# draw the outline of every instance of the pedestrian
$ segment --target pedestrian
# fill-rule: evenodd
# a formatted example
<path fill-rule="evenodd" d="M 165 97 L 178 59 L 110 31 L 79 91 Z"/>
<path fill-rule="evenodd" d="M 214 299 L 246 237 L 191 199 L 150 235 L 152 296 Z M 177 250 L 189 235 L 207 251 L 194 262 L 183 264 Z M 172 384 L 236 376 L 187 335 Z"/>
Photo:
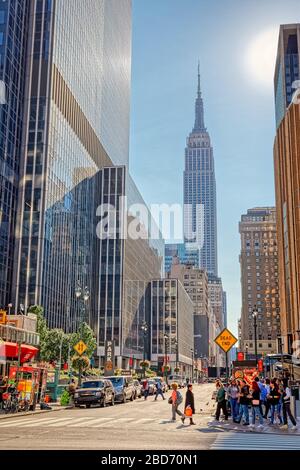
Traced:
<path fill-rule="evenodd" d="M 76 389 L 76 384 L 74 379 L 71 379 L 70 383 L 69 381 L 68 392 L 70 397 L 69 404 L 74 406 L 74 397 Z"/>
<path fill-rule="evenodd" d="M 148 400 L 147 399 L 149 395 L 149 383 L 147 379 L 146 378 L 143 382 L 143 390 L 144 400 Z"/>
<path fill-rule="evenodd" d="M 258 416 L 259 420 L 259 428 L 263 428 L 263 416 L 260 409 L 260 389 L 258 383 L 260 378 L 256 377 L 251 386 L 252 398 L 251 402 L 252 406 L 252 423 L 249 427 L 254 427 L 255 426 L 256 416 Z"/>
<path fill-rule="evenodd" d="M 289 418 L 293 425 L 291 429 L 296 430 L 297 428 L 297 423 L 294 416 L 293 415 L 290 408 L 290 403 L 291 391 L 288 385 L 288 381 L 286 378 L 283 382 L 283 390 L 284 388 L 283 395 L 283 420 L 284 424 L 283 428 L 289 429 L 288 428 L 288 421 L 287 417 L 290 417 Z"/>
<path fill-rule="evenodd" d="M 7 378 L 2 376 L 0 378 L 0 409 L 3 408 L 3 393 L 4 395 L 7 389 Z"/>
<path fill-rule="evenodd" d="M 270 389 L 270 379 L 268 378 L 266 378 L 265 383 L 266 394 L 264 403 L 265 407 L 265 411 L 263 416 L 266 420 L 268 417 L 268 416 L 271 406 Z"/>
<path fill-rule="evenodd" d="M 260 411 L 264 419 L 264 412 L 262 406 L 264 404 L 265 404 L 267 397 L 267 390 L 265 385 L 265 381 L 264 379 L 260 379 L 257 377 L 254 379 L 257 381 L 260 391 L 260 403 L 259 408 L 260 406 Z"/>
<path fill-rule="evenodd" d="M 155 399 L 153 400 L 157 401 L 158 395 L 161 395 L 164 401 L 165 399 L 164 395 L 161 381 L 158 379 L 157 378 L 156 387 L 156 392 Z"/>
<path fill-rule="evenodd" d="M 248 409 L 251 397 L 249 387 L 244 380 L 240 380 L 239 393 L 239 401 L 240 409 L 238 417 L 236 421 L 235 422 L 239 424 L 241 421 L 244 416 L 244 421 L 243 425 L 249 425 L 249 411 Z"/>
<path fill-rule="evenodd" d="M 173 382 L 171 386 L 172 390 L 172 394 L 169 401 L 172 405 L 172 421 L 176 421 L 176 414 L 178 414 L 181 418 L 181 419 L 184 424 L 185 417 L 183 413 L 179 410 L 179 406 L 182 402 L 183 400 L 182 396 L 178 390 L 178 384 Z"/>
<path fill-rule="evenodd" d="M 239 408 L 238 397 L 239 389 L 237 383 L 235 379 L 232 379 L 227 391 L 228 398 L 230 402 L 231 412 L 232 417 L 233 421 L 236 421 L 239 413 Z"/>
<path fill-rule="evenodd" d="M 225 418 L 225 420 L 228 420 L 228 414 L 226 405 L 225 390 L 223 385 L 222 382 L 218 381 L 216 382 L 217 394 L 216 399 L 217 403 L 216 418 L 217 421 L 219 421 L 221 409 L 223 412 L 223 414 Z"/>
<path fill-rule="evenodd" d="M 187 389 L 185 401 L 185 416 L 190 418 L 190 425 L 194 425 L 197 423 L 194 423 L 193 418 L 193 414 L 195 414 L 194 397 L 194 395 L 192 389 L 192 384 L 188 384 Z"/>
<path fill-rule="evenodd" d="M 274 424 L 275 414 L 280 423 L 278 424 L 282 424 L 282 419 L 280 414 L 280 410 L 279 403 L 281 394 L 280 393 L 278 384 L 276 379 L 272 379 L 271 383 L 270 384 L 270 392 L 269 396 L 271 405 L 271 416 L 270 423 L 268 424 L 272 425 Z"/>

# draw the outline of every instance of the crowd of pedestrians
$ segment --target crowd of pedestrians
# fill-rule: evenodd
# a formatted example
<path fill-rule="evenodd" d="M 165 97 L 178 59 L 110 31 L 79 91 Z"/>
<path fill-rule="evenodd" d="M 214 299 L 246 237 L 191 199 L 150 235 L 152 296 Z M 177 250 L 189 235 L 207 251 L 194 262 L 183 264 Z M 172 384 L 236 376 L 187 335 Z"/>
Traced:
<path fill-rule="evenodd" d="M 254 427 L 258 421 L 258 428 L 263 428 L 265 424 L 272 426 L 277 424 L 286 429 L 288 428 L 288 421 L 290 421 L 293 429 L 297 429 L 297 425 L 296 420 L 292 413 L 290 405 L 291 392 L 287 379 L 282 379 L 274 378 L 273 380 L 256 377 L 253 381 L 250 386 L 242 379 L 238 380 L 232 379 L 229 385 L 224 386 L 221 381 L 216 381 L 216 398 L 217 406 L 215 419 L 219 422 L 221 411 L 226 422 L 228 419 L 228 410 L 230 410 L 233 422 L 239 424 L 246 426 Z"/>

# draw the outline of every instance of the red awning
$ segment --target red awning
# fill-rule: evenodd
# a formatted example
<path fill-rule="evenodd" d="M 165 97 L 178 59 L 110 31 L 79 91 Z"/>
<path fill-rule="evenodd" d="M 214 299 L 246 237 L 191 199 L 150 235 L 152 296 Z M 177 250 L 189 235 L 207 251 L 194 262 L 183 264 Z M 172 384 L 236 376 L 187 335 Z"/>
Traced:
<path fill-rule="evenodd" d="M 18 356 L 18 343 L 4 342 L 0 344 L 0 357 L 5 358 L 17 358 Z M 29 361 L 37 354 L 38 350 L 38 348 L 29 345 L 21 344 L 21 363 L 24 363 Z"/>

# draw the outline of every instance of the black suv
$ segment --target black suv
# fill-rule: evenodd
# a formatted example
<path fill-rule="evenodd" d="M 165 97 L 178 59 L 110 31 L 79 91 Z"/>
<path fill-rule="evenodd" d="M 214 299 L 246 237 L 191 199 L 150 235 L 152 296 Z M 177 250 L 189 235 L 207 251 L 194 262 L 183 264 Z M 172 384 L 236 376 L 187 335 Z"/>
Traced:
<path fill-rule="evenodd" d="M 74 399 L 75 406 L 85 405 L 88 408 L 90 408 L 92 404 L 98 404 L 104 408 L 109 402 L 113 406 L 115 402 L 115 395 L 114 388 L 110 380 L 104 379 L 93 379 L 87 380 L 82 383 L 81 387 L 76 389 Z"/>
<path fill-rule="evenodd" d="M 115 400 L 119 402 L 124 403 L 129 399 L 133 401 L 135 397 L 136 391 L 133 378 L 130 376 L 110 376 L 112 377 L 108 377 L 108 378 L 111 382 L 114 388 L 115 394 Z"/>

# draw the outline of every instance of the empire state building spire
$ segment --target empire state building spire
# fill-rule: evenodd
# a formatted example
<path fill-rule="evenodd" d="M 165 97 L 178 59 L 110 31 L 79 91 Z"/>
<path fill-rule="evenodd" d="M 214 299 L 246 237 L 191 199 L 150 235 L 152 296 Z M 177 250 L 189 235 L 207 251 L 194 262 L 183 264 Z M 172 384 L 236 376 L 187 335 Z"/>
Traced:
<path fill-rule="evenodd" d="M 197 96 L 195 106 L 195 124 L 193 130 L 193 132 L 205 132 L 206 130 L 204 123 L 204 114 L 203 101 L 201 93 L 200 74 L 200 63 L 198 63 L 198 81 Z"/>

